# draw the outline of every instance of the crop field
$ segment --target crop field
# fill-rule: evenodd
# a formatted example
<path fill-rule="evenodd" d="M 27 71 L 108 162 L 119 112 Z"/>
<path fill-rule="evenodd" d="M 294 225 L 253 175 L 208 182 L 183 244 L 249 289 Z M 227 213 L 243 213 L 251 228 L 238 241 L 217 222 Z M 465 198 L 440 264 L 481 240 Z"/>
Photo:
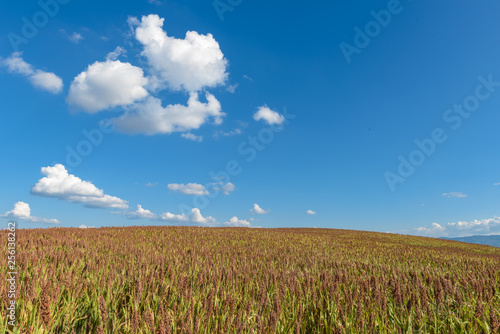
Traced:
<path fill-rule="evenodd" d="M 93 229 L 58 228 L 18 230 L 17 263 L 19 271 L 17 290 L 17 313 L 19 328 L 13 328 L 13 333 L 329 333 L 498 333 L 500 325 L 500 248 L 411 236 L 343 230 L 315 229 L 269 229 L 178 227 L 108 227 Z M 7 282 L 2 278 L 0 285 L 2 300 L 0 304 L 0 332 L 6 332 Z M 6 242 L 2 242 L 0 249 L 4 255 L 7 251 Z M 0 231 L 1 240 L 7 240 L 7 231 Z M 2 277 L 6 277 L 7 267 L 2 262 Z"/>

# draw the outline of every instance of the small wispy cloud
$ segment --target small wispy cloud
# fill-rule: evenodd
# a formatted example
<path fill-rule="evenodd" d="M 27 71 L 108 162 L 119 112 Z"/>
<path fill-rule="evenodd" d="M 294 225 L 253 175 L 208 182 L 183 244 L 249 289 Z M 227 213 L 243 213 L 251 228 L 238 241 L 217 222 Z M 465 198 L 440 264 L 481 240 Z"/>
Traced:
<path fill-rule="evenodd" d="M 203 141 L 203 137 L 202 136 L 198 136 L 193 134 L 189 132 L 187 133 L 182 133 L 181 136 L 182 137 L 186 139 L 198 142 L 202 142 Z"/>
<path fill-rule="evenodd" d="M 77 44 L 82 40 L 85 38 L 79 33 L 75 32 L 74 32 L 70 34 L 63 29 L 60 29 L 61 33 L 65 35 L 67 39 L 71 41 L 72 43 Z"/>
<path fill-rule="evenodd" d="M 109 60 L 114 61 L 118 59 L 121 55 L 125 55 L 126 54 L 126 50 L 120 46 L 117 46 L 114 50 L 110 52 L 106 55 L 106 59 Z"/>
<path fill-rule="evenodd" d="M 307 209 L 306 214 L 311 215 L 316 215 L 316 212 L 312 210 L 308 210 Z"/>
<path fill-rule="evenodd" d="M 461 192 L 451 192 L 447 193 L 444 193 L 441 195 L 450 198 L 463 198 L 467 197 L 467 195 Z"/>
<path fill-rule="evenodd" d="M 157 181 L 156 183 L 149 182 L 144 185 L 147 187 L 157 187 L 158 185 Z"/>
<path fill-rule="evenodd" d="M 226 89 L 226 91 L 228 91 L 230 93 L 234 94 L 236 90 L 236 89 L 239 85 L 239 83 L 236 83 L 232 85 L 228 85 Z"/>
<path fill-rule="evenodd" d="M 215 131 L 213 137 L 216 138 L 217 138 L 221 136 L 226 137 L 228 137 L 241 134 L 243 133 L 241 129 L 237 128 L 228 132 L 224 132 L 223 130 Z"/>
<path fill-rule="evenodd" d="M 82 40 L 85 38 L 79 33 L 74 32 L 74 33 L 69 36 L 68 37 L 70 41 L 76 44 L 78 44 L 80 40 Z"/>
<path fill-rule="evenodd" d="M 183 184 L 175 183 L 171 183 L 173 184 L 168 184 L 168 189 L 174 191 L 179 192 L 183 194 L 190 195 L 197 195 L 199 196 L 208 194 L 208 192 L 205 188 L 205 186 L 200 184 L 194 183 Z"/>

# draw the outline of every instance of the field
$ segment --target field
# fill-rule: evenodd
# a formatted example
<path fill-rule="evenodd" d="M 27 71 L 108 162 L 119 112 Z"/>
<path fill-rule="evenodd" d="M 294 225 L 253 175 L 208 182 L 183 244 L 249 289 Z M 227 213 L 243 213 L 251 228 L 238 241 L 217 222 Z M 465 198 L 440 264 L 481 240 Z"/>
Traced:
<path fill-rule="evenodd" d="M 17 230 L 17 260 L 19 269 L 17 311 L 20 328 L 13 329 L 15 333 L 322 333 L 498 333 L 500 325 L 500 248 L 467 244 L 445 240 L 358 231 L 318 229 L 271 229 L 172 227 L 126 227 L 122 228 L 77 229 L 63 228 Z M 0 285 L 2 300 L 0 304 L 0 332 L 5 332 L 7 282 L 2 278 Z M 7 253 L 7 231 L 1 231 L 1 254 Z M 6 260 L 1 267 L 2 277 L 7 276 Z"/>

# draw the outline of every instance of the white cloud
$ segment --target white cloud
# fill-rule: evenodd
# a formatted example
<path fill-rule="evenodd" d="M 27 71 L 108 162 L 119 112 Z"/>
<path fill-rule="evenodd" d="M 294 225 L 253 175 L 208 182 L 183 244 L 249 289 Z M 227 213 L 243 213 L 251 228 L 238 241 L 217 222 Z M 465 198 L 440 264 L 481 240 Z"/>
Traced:
<path fill-rule="evenodd" d="M 243 79 L 244 78 L 252 82 L 253 82 L 253 79 L 250 77 L 246 75 L 243 75 Z"/>
<path fill-rule="evenodd" d="M 62 29 L 60 29 L 60 32 L 70 41 L 75 44 L 78 44 L 80 40 L 83 40 L 84 38 L 80 33 L 74 32 L 71 34 L 69 34 L 66 30 Z"/>
<path fill-rule="evenodd" d="M 211 216 L 205 217 L 202 216 L 200 210 L 197 208 L 193 208 L 190 215 L 190 221 L 194 223 L 203 224 L 215 224 L 216 222 L 216 220 L 212 217 Z"/>
<path fill-rule="evenodd" d="M 208 194 L 208 192 L 203 185 L 195 183 L 182 184 L 174 183 L 172 184 L 168 184 L 168 189 L 171 190 L 183 193 L 183 194 L 192 195 L 204 195 Z"/>
<path fill-rule="evenodd" d="M 16 203 L 15 202 L 13 210 L 9 211 L 2 215 L 0 217 L 10 218 L 22 220 L 26 221 L 35 222 L 52 223 L 57 224 L 60 222 L 56 219 L 50 219 L 31 216 L 31 210 L 29 204 L 21 201 L 20 201 Z"/>
<path fill-rule="evenodd" d="M 31 64 L 29 64 L 22 59 L 22 56 L 21 58 L 22 53 L 18 52 L 13 52 L 10 57 L 5 59 L 2 59 L 2 66 L 5 66 L 10 73 L 21 74 L 25 76 L 29 76 L 33 74 L 34 70 Z"/>
<path fill-rule="evenodd" d="M 433 223 L 432 222 L 431 227 L 421 227 L 417 228 L 417 231 L 423 234 L 434 234 L 438 233 L 443 232 L 446 228 L 437 223 Z"/>
<path fill-rule="evenodd" d="M 95 228 L 95 226 L 92 226 L 80 225 L 79 228 L 82 229 Z"/>
<path fill-rule="evenodd" d="M 239 83 L 235 83 L 237 84 L 229 85 L 227 86 L 226 91 L 228 91 L 230 93 L 234 94 L 236 90 L 236 89 L 239 85 Z"/>
<path fill-rule="evenodd" d="M 282 124 L 284 120 L 284 116 L 275 111 L 271 110 L 267 105 L 265 105 L 258 108 L 257 112 L 254 113 L 253 118 L 253 119 L 257 121 L 262 120 L 268 124 L 271 125 L 275 124 L 280 125 Z"/>
<path fill-rule="evenodd" d="M 114 51 L 110 52 L 106 55 L 106 60 L 114 61 L 116 60 L 122 55 L 126 54 L 127 51 L 123 48 L 121 46 L 117 46 Z"/>
<path fill-rule="evenodd" d="M 6 67 L 9 72 L 22 75 L 28 78 L 32 85 L 36 87 L 54 94 L 60 93 L 63 87 L 63 83 L 62 79 L 52 72 L 46 72 L 35 68 L 30 64 L 26 63 L 21 57 L 22 53 L 18 52 L 15 52 L 8 58 L 0 60 L 0 65 Z"/>
<path fill-rule="evenodd" d="M 142 206 L 141 205 L 137 205 L 137 210 L 132 212 L 126 212 L 125 215 L 130 219 L 146 218 L 153 219 L 157 218 L 157 215 L 153 213 L 149 210 L 142 208 Z"/>
<path fill-rule="evenodd" d="M 236 189 L 235 185 L 233 183 L 229 182 L 226 184 L 222 185 L 219 187 L 215 187 L 215 188 L 220 190 L 223 194 L 228 195 Z"/>
<path fill-rule="evenodd" d="M 187 106 L 176 104 L 163 107 L 160 99 L 153 97 L 149 97 L 144 101 L 131 105 L 126 112 L 126 113 L 119 117 L 111 120 L 118 131 L 131 134 L 136 134 L 141 133 L 149 135 L 170 133 L 175 132 L 186 132 L 190 130 L 197 129 L 210 118 L 214 118 L 215 124 L 219 124 L 223 121 L 221 119 L 225 114 L 221 112 L 221 106 L 219 102 L 213 95 L 206 93 L 206 103 L 200 102 L 198 97 L 198 93 L 190 93 Z"/>
<path fill-rule="evenodd" d="M 84 38 L 80 33 L 74 32 L 72 34 L 67 36 L 70 41 L 76 44 L 78 44 L 80 40 L 83 40 Z"/>
<path fill-rule="evenodd" d="M 158 80 L 160 85 L 165 85 L 171 89 L 176 90 L 197 91 L 207 87 L 214 87 L 225 83 L 228 75 L 226 71 L 227 62 L 217 42 L 211 34 L 203 35 L 193 31 L 188 31 L 184 39 L 178 39 L 167 35 L 163 28 L 164 19 L 155 14 L 143 16 L 140 22 L 136 19 L 129 19 L 129 24 L 136 26 L 135 37 L 144 47 L 142 54 L 146 57 L 152 73 Z"/>
<path fill-rule="evenodd" d="M 462 236 L 500 233 L 500 217 L 491 218 L 468 221 L 460 221 L 446 224 L 444 227 L 434 222 L 431 227 L 420 227 L 416 230 L 421 234 L 437 236 L 443 236 L 458 237 Z"/>
<path fill-rule="evenodd" d="M 188 221 L 188 216 L 187 218 L 184 214 L 180 214 L 176 215 L 169 212 L 165 212 L 160 215 L 160 220 L 171 221 L 184 222 Z"/>
<path fill-rule="evenodd" d="M 211 216 L 207 217 L 203 217 L 199 209 L 194 207 L 188 217 L 187 215 L 181 214 L 176 215 L 169 212 L 162 213 L 160 216 L 160 220 L 168 221 L 181 222 L 188 222 L 196 224 L 208 225 L 212 225 L 216 224 L 216 220 Z"/>
<path fill-rule="evenodd" d="M 193 134 L 189 132 L 187 133 L 182 133 L 181 135 L 183 138 L 195 141 L 202 142 L 203 138 L 202 136 L 198 136 Z"/>
<path fill-rule="evenodd" d="M 474 220 L 469 222 L 465 221 L 461 221 L 454 223 L 448 223 L 448 228 L 453 228 L 459 230 L 465 230 L 484 231 L 488 231 L 492 227 L 500 227 L 500 217 L 496 217 L 492 218 L 478 220 Z"/>
<path fill-rule="evenodd" d="M 231 136 L 238 135 L 242 133 L 242 130 L 238 128 L 235 129 L 228 132 L 225 132 L 221 130 L 215 132 L 213 136 L 214 138 L 218 138 L 220 136 L 228 137 Z"/>
<path fill-rule="evenodd" d="M 158 183 L 153 183 L 149 182 L 144 185 L 147 187 L 154 187 L 158 186 Z"/>
<path fill-rule="evenodd" d="M 459 192 L 451 192 L 447 193 L 444 193 L 441 195 L 450 198 L 463 198 L 467 197 L 467 195 L 463 193 Z"/>
<path fill-rule="evenodd" d="M 251 227 L 251 225 L 247 220 L 239 219 L 235 216 L 228 221 L 223 224 L 227 226 L 238 227 Z"/>
<path fill-rule="evenodd" d="M 47 176 L 40 179 L 31 189 L 31 193 L 36 195 L 59 198 L 59 199 L 75 203 L 83 203 L 86 207 L 103 208 L 128 209 L 127 202 L 117 197 L 111 196 L 104 194 L 103 190 L 99 189 L 90 182 L 81 180 L 80 178 L 68 173 L 64 166 L 60 164 L 57 164 L 52 167 L 41 167 L 41 173 Z"/>
<path fill-rule="evenodd" d="M 40 70 L 36 70 L 34 74 L 29 77 L 30 82 L 36 87 L 38 87 L 47 91 L 54 94 L 61 92 L 63 85 L 62 79 L 53 73 L 49 72 L 45 72 Z"/>
<path fill-rule="evenodd" d="M 308 210 L 307 209 L 306 214 L 313 215 L 317 214 L 316 213 L 316 212 L 312 210 Z"/>
<path fill-rule="evenodd" d="M 253 205 L 253 209 L 251 209 L 251 212 L 258 214 L 266 214 L 270 212 L 270 210 L 265 210 L 260 207 L 257 203 L 254 203 Z"/>
<path fill-rule="evenodd" d="M 494 186 L 500 186 L 500 182 L 498 183 L 494 183 Z"/>
<path fill-rule="evenodd" d="M 221 125 L 224 114 L 221 110 L 221 103 L 211 94 L 204 89 L 225 84 L 228 74 L 226 70 L 228 61 L 224 57 L 219 45 L 211 34 L 203 35 L 189 30 L 183 40 L 168 36 L 162 27 L 164 20 L 157 15 L 148 15 L 139 20 L 135 17 L 129 17 L 127 21 L 131 30 L 131 34 L 140 42 L 143 48 L 141 54 L 145 59 L 144 69 L 116 59 L 126 51 L 120 46 L 106 55 L 106 61 L 92 63 L 72 81 L 66 101 L 77 110 L 93 113 L 115 107 L 122 107 L 124 113 L 112 119 L 117 131 L 129 134 L 144 134 L 149 135 L 182 132 L 181 136 L 189 140 L 202 141 L 202 137 L 194 135 L 189 131 L 198 129 L 208 121 Z M 176 91 L 186 91 L 190 95 L 186 104 L 168 104 L 164 107 L 160 98 L 150 95 L 150 91 L 155 92 L 167 88 Z M 204 99 L 200 101 L 198 92 L 204 90 Z"/>
<path fill-rule="evenodd" d="M 212 188 L 214 192 L 219 191 L 226 195 L 230 195 L 236 188 L 234 184 L 230 182 L 224 184 L 221 180 L 217 182 L 209 183 L 207 187 L 203 185 L 195 183 L 182 184 L 174 183 L 167 186 L 169 190 L 180 192 L 184 194 L 191 195 L 200 196 L 207 195 L 211 192 L 206 187 Z"/>
<path fill-rule="evenodd" d="M 145 87 L 149 80 L 144 77 L 143 70 L 128 63 L 123 63 L 118 60 L 111 60 L 109 59 L 104 62 L 96 62 L 88 66 L 87 69 L 76 76 L 71 84 L 67 100 L 68 104 L 72 105 L 89 113 L 93 113 L 110 108 L 120 106 L 126 106 L 149 95 Z"/>

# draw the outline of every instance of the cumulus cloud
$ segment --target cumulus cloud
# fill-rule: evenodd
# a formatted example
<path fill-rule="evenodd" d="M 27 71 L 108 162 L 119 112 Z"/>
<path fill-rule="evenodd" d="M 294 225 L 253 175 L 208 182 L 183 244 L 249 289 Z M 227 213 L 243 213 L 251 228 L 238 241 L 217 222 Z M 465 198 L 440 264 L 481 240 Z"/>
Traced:
<path fill-rule="evenodd" d="M 0 217 L 10 218 L 27 221 L 32 222 L 38 222 L 58 224 L 60 222 L 56 219 L 50 219 L 31 216 L 31 210 L 29 204 L 21 201 L 15 203 L 13 210 L 9 211 L 2 215 Z"/>
<path fill-rule="evenodd" d="M 32 85 L 38 88 L 54 94 L 60 93 L 63 87 L 63 83 L 62 79 L 52 72 L 46 72 L 35 68 L 23 60 L 21 52 L 13 52 L 9 58 L 3 59 L 0 60 L 0 65 L 7 68 L 9 73 L 19 74 L 28 78 Z"/>
<path fill-rule="evenodd" d="M 225 226 L 240 227 L 251 227 L 251 225 L 247 220 L 239 219 L 235 216 L 228 221 L 223 223 Z"/>
<path fill-rule="evenodd" d="M 270 210 L 265 210 L 260 207 L 257 203 L 254 203 L 253 205 L 253 209 L 251 209 L 251 213 L 252 212 L 256 214 L 266 214 L 270 212 Z"/>
<path fill-rule="evenodd" d="M 266 105 L 259 107 L 257 111 L 253 114 L 253 119 L 257 121 L 262 120 L 266 123 L 270 125 L 277 124 L 277 125 L 281 125 L 285 119 L 284 116 L 275 111 L 272 110 Z"/>
<path fill-rule="evenodd" d="M 157 218 L 157 215 L 153 213 L 149 210 L 142 208 L 142 206 L 141 205 L 137 205 L 137 211 L 127 212 L 125 214 L 127 218 L 132 219 L 146 218 L 153 219 Z"/>
<path fill-rule="evenodd" d="M 169 221 L 182 222 L 186 222 L 190 219 L 183 214 L 178 214 L 176 215 L 169 212 L 165 212 L 160 215 L 160 220 Z"/>
<path fill-rule="evenodd" d="M 182 184 L 174 183 L 172 184 L 168 184 L 168 189 L 171 190 L 185 194 L 190 195 L 204 195 L 208 194 L 208 192 L 203 185 L 195 183 Z"/>
<path fill-rule="evenodd" d="M 316 213 L 316 212 L 312 210 L 308 210 L 307 209 L 306 214 L 313 215 L 317 214 Z"/>
<path fill-rule="evenodd" d="M 212 225 L 216 224 L 216 219 L 210 216 L 204 218 L 198 208 L 193 208 L 188 216 L 181 214 L 176 215 L 169 212 L 162 213 L 160 216 L 160 220 L 178 222 L 182 222 L 198 224 L 205 225 Z"/>
<path fill-rule="evenodd" d="M 145 77 L 142 69 L 127 63 L 123 63 L 118 60 L 107 60 L 104 62 L 96 62 L 88 66 L 88 68 L 75 77 L 70 87 L 67 99 L 68 104 L 89 113 L 93 113 L 113 107 L 128 105 L 149 95 L 145 87 L 148 81 Z"/>
<path fill-rule="evenodd" d="M 434 234 L 445 231 L 446 228 L 437 223 L 433 223 L 432 222 L 431 227 L 421 227 L 417 228 L 417 231 L 423 234 Z"/>
<path fill-rule="evenodd" d="M 197 208 L 193 208 L 190 215 L 190 221 L 194 223 L 203 224 L 215 224 L 216 222 L 215 218 L 211 217 L 212 216 L 204 217 L 202 216 L 200 210 Z"/>
<path fill-rule="evenodd" d="M 129 24 L 135 27 L 135 37 L 143 46 L 142 55 L 146 57 L 152 76 L 156 77 L 159 85 L 164 85 L 173 90 L 197 91 L 207 87 L 213 87 L 224 84 L 228 75 L 226 69 L 228 61 L 224 57 L 218 43 L 211 34 L 204 35 L 193 31 L 188 31 L 184 39 L 178 39 L 167 35 L 163 28 L 164 19 L 153 14 L 141 17 L 141 22 L 137 19 L 129 19 Z"/>
<path fill-rule="evenodd" d="M 447 193 L 444 193 L 441 195 L 450 198 L 463 198 L 467 197 L 467 195 L 461 192 L 451 192 Z"/>
<path fill-rule="evenodd" d="M 74 175 L 68 173 L 64 166 L 60 164 L 57 164 L 52 167 L 41 167 L 41 173 L 46 176 L 40 179 L 31 189 L 32 194 L 48 197 L 54 197 L 63 200 L 75 203 L 82 203 L 85 207 L 100 208 L 128 209 L 127 202 L 117 197 L 104 194 L 103 190 L 99 189 L 90 182 L 82 180 Z"/>
<path fill-rule="evenodd" d="M 208 119 L 213 118 L 216 125 L 220 124 L 224 115 L 221 111 L 221 106 L 219 102 L 212 94 L 206 93 L 206 103 L 201 102 L 198 97 L 198 93 L 189 93 L 188 106 L 177 104 L 163 107 L 160 99 L 150 96 L 144 101 L 132 105 L 128 109 L 122 116 L 111 119 L 117 130 L 124 133 L 135 134 L 141 133 L 149 135 L 170 133 L 175 132 L 187 132 L 187 131 L 200 128 Z"/>
<path fill-rule="evenodd" d="M 478 219 L 470 221 L 460 221 L 451 223 L 447 223 L 444 227 L 434 222 L 430 227 L 421 227 L 417 228 L 417 233 L 422 234 L 436 236 L 447 236 L 456 237 L 474 235 L 500 233 L 500 217 L 493 217 L 495 218 Z"/>
<path fill-rule="evenodd" d="M 132 34 L 142 46 L 143 68 L 116 59 L 126 52 L 120 45 L 106 56 L 106 61 L 93 63 L 72 80 L 66 102 L 77 110 L 93 113 L 120 106 L 124 113 L 112 119 L 117 131 L 129 134 L 141 134 L 150 135 L 182 132 L 181 136 L 187 140 L 202 141 L 202 137 L 193 134 L 189 131 L 198 129 L 207 122 L 212 121 L 217 125 L 222 123 L 223 113 L 219 102 L 212 94 L 205 92 L 207 88 L 224 85 L 228 76 L 227 63 L 217 41 L 209 34 L 205 35 L 189 30 L 183 40 L 171 37 L 162 29 L 164 20 L 157 15 L 149 15 L 141 18 L 129 17 L 128 22 Z M 167 89 L 187 92 L 189 96 L 187 104 L 172 104 L 163 106 L 161 98 L 153 96 L 156 91 Z M 204 100 L 199 99 L 199 90 L 204 90 Z M 232 86 L 228 90 L 236 88 Z"/>
<path fill-rule="evenodd" d="M 198 136 L 193 134 L 189 132 L 187 133 L 182 133 L 181 135 L 183 138 L 199 142 L 202 142 L 203 139 L 202 136 Z"/>
<path fill-rule="evenodd" d="M 486 232 L 490 232 L 490 228 L 500 228 L 500 217 L 493 217 L 495 218 L 490 218 L 478 220 L 469 221 L 469 222 L 465 221 L 461 221 L 453 223 L 448 223 L 447 226 L 448 229 L 454 229 L 462 231 Z"/>

